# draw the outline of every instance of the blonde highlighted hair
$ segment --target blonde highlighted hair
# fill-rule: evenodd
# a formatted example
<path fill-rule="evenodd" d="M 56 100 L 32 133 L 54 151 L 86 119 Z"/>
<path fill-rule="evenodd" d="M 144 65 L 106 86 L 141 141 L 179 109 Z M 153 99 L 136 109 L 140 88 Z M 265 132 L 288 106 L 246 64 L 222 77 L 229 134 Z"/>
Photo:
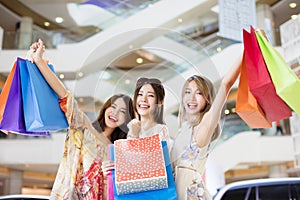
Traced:
<path fill-rule="evenodd" d="M 186 112 L 183 101 L 183 98 L 185 94 L 185 91 L 190 82 L 194 81 L 196 84 L 206 102 L 206 104 L 204 108 L 200 111 L 199 116 L 196 121 L 193 122 L 192 126 L 194 126 L 198 125 L 201 121 L 205 113 L 207 113 L 210 109 L 214 100 L 216 93 L 215 94 L 215 89 L 213 84 L 208 78 L 201 76 L 197 75 L 193 75 L 186 80 L 183 86 L 182 91 L 181 102 L 179 110 L 179 124 L 180 128 L 183 122 L 188 120 L 186 114 Z M 218 138 L 220 134 L 220 127 L 219 124 L 216 128 L 211 140 L 212 141 Z"/>

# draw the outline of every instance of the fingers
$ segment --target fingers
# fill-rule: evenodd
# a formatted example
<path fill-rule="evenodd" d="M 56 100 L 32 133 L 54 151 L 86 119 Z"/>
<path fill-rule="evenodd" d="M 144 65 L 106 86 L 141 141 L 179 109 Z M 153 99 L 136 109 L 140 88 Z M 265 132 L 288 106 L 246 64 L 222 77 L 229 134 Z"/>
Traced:
<path fill-rule="evenodd" d="M 30 47 L 30 49 L 27 54 L 26 58 L 31 62 L 32 62 L 32 63 L 37 61 L 38 60 L 42 60 L 43 58 L 43 54 L 45 51 L 45 46 L 42 40 L 40 38 L 38 41 L 33 43 Z"/>
<path fill-rule="evenodd" d="M 104 175 L 108 175 L 111 171 L 111 170 L 115 169 L 115 166 L 114 161 L 108 160 L 104 161 L 103 160 L 101 168 Z"/>

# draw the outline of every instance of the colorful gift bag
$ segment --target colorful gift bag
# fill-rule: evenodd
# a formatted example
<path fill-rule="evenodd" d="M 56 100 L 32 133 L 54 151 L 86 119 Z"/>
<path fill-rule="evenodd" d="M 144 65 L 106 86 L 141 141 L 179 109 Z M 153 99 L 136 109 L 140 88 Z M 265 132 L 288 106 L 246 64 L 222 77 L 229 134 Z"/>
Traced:
<path fill-rule="evenodd" d="M 258 42 L 269 72 L 276 89 L 277 94 L 299 115 L 300 113 L 300 80 L 288 65 L 283 58 L 277 51 L 266 39 L 258 30 L 255 34 L 257 38 Z"/>
<path fill-rule="evenodd" d="M 110 172 L 107 176 L 107 200 L 114 200 L 114 187 L 112 173 L 114 172 Z M 108 157 L 110 160 L 114 160 L 114 155 L 113 150 L 114 152 L 114 148 L 113 144 L 109 144 L 108 147 Z"/>
<path fill-rule="evenodd" d="M 249 89 L 247 72 L 245 62 L 245 56 L 244 54 L 243 58 L 240 76 L 237 95 L 236 106 L 236 112 L 250 128 L 268 128 L 272 127 L 272 123 L 266 117 L 263 111 L 252 94 Z"/>
<path fill-rule="evenodd" d="M 167 179 L 167 175 L 165 167 L 162 146 L 158 134 L 149 137 L 134 139 L 124 139 L 115 141 L 114 145 L 115 167 L 116 172 L 115 183 L 117 190 L 117 194 L 126 194 L 139 192 L 153 190 L 163 189 L 168 187 Z"/>
<path fill-rule="evenodd" d="M 272 81 L 265 63 L 263 55 L 262 55 L 258 44 L 255 35 L 255 31 L 252 26 L 250 34 L 245 30 L 243 30 L 244 49 L 245 55 L 245 60 L 248 77 L 248 82 L 250 90 L 253 95 L 263 110 L 267 118 L 271 121 L 276 121 L 287 118 L 291 116 L 291 111 L 284 101 L 280 98 L 276 92 L 274 85 Z"/>
<path fill-rule="evenodd" d="M 0 124 L 0 130 L 2 130 L 6 132 L 10 132 L 20 134 L 31 135 L 38 136 L 49 135 L 49 131 L 37 132 L 33 132 L 27 131 L 25 127 L 25 123 L 23 114 L 22 93 L 21 95 L 20 73 L 19 66 L 18 62 L 16 62 L 15 69 L 13 67 L 14 72 L 8 95 L 3 114 L 3 116 L 2 120 Z"/>
<path fill-rule="evenodd" d="M 168 149 L 167 144 L 165 141 L 161 141 L 162 145 L 165 163 L 165 167 L 167 172 L 168 182 L 168 187 L 163 189 L 148 191 L 135 193 L 120 195 L 117 194 L 116 185 L 112 185 L 114 186 L 108 185 L 108 187 L 112 187 L 114 197 L 111 197 L 111 193 L 112 192 L 108 193 L 108 199 L 113 200 L 111 199 L 118 200 L 130 200 L 143 199 L 168 200 L 178 200 L 177 195 L 174 178 L 172 171 L 172 166 L 170 161 Z M 113 170 L 112 173 L 112 181 L 114 184 L 115 180 L 115 170 Z M 110 157 L 113 161 L 114 159 L 114 151 L 110 150 L 111 154 Z M 114 149 L 114 148 L 113 144 L 110 148 Z M 111 188 L 107 190 L 111 191 Z"/>
<path fill-rule="evenodd" d="M 15 71 L 16 66 L 16 62 L 15 61 L 12 69 L 8 76 L 2 89 L 2 91 L 0 95 L 0 121 L 1 123 L 5 107 L 8 97 L 8 96 L 10 89 L 13 78 Z"/>
<path fill-rule="evenodd" d="M 24 114 L 26 129 L 28 131 L 38 132 L 41 131 L 48 131 L 59 130 L 63 129 L 68 128 L 68 124 L 65 116 L 62 110 L 60 109 L 58 96 L 48 84 L 44 78 L 35 64 L 21 58 L 18 58 L 17 61 L 20 66 L 20 73 L 22 89 L 22 98 L 24 107 Z M 48 65 L 53 72 L 54 70 L 52 65 Z"/>

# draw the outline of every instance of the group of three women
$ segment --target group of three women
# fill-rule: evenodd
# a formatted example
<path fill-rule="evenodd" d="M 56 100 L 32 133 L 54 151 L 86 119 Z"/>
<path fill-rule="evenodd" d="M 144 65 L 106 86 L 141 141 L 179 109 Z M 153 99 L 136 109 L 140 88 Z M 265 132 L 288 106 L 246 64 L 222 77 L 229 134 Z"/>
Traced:
<path fill-rule="evenodd" d="M 161 140 L 165 140 L 169 145 L 169 133 L 163 117 L 165 91 L 161 82 L 157 79 L 140 78 L 137 82 L 133 102 L 129 96 L 121 94 L 114 95 L 104 103 L 96 120 L 92 124 L 84 113 L 78 109 L 77 104 L 72 95 L 49 68 L 43 58 L 44 50 L 44 43 L 40 40 L 30 46 L 29 59 L 36 64 L 47 82 L 58 95 L 61 108 L 64 112 L 69 123 L 69 127 L 66 137 L 63 157 L 52 190 L 50 199 L 88 199 L 106 199 L 106 180 L 101 167 L 103 163 L 106 172 L 112 167 L 110 162 L 102 162 L 107 160 L 108 145 L 119 139 L 145 137 L 158 133 Z M 196 75 L 189 78 L 183 86 L 179 117 L 180 129 L 170 151 L 171 159 L 173 163 L 177 194 L 179 200 L 191 199 L 210 199 L 209 194 L 206 190 L 202 180 L 202 174 L 208 154 L 210 143 L 219 136 L 220 132 L 218 124 L 228 92 L 238 76 L 241 61 L 239 59 L 224 77 L 218 92 L 215 97 L 212 83 L 206 78 Z"/>

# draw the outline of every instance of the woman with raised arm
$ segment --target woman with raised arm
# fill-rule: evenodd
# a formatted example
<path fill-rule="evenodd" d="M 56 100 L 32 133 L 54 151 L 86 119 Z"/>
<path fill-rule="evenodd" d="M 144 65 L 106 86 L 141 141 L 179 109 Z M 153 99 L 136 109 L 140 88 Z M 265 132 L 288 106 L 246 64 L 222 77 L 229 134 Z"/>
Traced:
<path fill-rule="evenodd" d="M 227 98 L 230 89 L 237 78 L 240 70 L 241 59 L 240 57 L 223 79 L 217 94 L 215 96 L 214 87 L 211 81 L 204 77 L 196 75 L 189 77 L 185 83 L 182 90 L 182 96 L 179 114 L 180 127 L 179 132 L 174 142 L 171 152 L 171 160 L 173 163 L 176 186 L 178 197 L 179 200 L 193 199 L 198 200 L 209 200 L 211 198 L 202 179 L 206 161 L 209 154 L 210 146 L 211 142 L 217 139 L 220 134 L 219 121 L 221 117 L 222 110 Z"/>
<path fill-rule="evenodd" d="M 69 126 L 65 141 L 64 152 L 52 190 L 50 199 L 59 200 L 63 199 L 82 200 L 106 200 L 106 178 L 101 169 L 102 161 L 107 160 L 107 155 L 108 145 L 119 139 L 123 139 L 127 137 L 128 130 L 127 125 L 134 117 L 134 113 L 132 101 L 129 96 L 122 94 L 114 95 L 105 102 L 101 108 L 98 117 L 93 123 L 88 118 L 82 111 L 78 109 L 77 102 L 71 94 L 57 77 L 49 68 L 43 57 L 45 49 L 43 42 L 41 40 L 32 44 L 28 53 L 28 59 L 35 63 L 50 86 L 58 95 L 61 108 L 66 116 Z"/>

